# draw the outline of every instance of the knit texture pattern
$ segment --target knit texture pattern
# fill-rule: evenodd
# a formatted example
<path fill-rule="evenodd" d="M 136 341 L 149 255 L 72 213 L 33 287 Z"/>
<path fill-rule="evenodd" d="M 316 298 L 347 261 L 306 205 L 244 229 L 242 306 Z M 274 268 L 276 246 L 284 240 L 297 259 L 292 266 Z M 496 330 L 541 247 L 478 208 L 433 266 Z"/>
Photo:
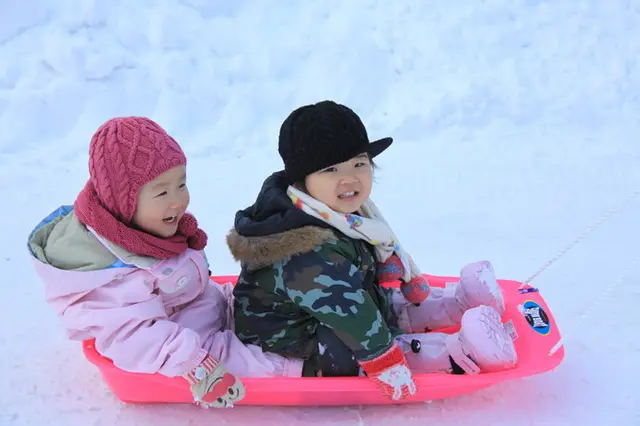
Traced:
<path fill-rule="evenodd" d="M 186 157 L 178 144 L 165 130 L 152 120 L 144 117 L 117 117 L 108 121 L 98 128 L 91 140 L 89 152 L 89 180 L 76 199 L 74 205 L 76 215 L 83 224 L 92 228 L 99 234 L 133 253 L 163 259 L 181 254 L 189 247 L 201 251 L 207 244 L 207 234 L 199 228 L 195 217 L 187 213 L 181 218 L 176 235 L 169 238 L 160 238 L 136 228 L 132 223 L 136 209 L 138 196 L 143 186 L 171 168 L 186 164 Z"/>
<path fill-rule="evenodd" d="M 292 183 L 300 181 L 310 174 L 325 168 L 348 160 L 359 154 L 368 152 L 373 158 L 387 148 L 392 142 L 392 138 L 386 138 L 370 143 L 366 127 L 357 114 L 348 107 L 329 100 L 314 104 L 302 106 L 293 111 L 284 121 L 280 129 L 278 151 L 284 163 L 287 179 Z"/>

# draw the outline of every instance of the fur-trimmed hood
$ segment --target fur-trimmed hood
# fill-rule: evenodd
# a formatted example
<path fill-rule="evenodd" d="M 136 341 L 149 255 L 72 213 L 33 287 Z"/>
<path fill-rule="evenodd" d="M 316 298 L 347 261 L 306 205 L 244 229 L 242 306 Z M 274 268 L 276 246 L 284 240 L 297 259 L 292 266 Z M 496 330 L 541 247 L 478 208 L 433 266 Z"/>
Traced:
<path fill-rule="evenodd" d="M 240 261 L 248 270 L 254 270 L 290 257 L 294 255 L 308 252 L 320 245 L 337 239 L 333 226 L 311 216 L 294 206 L 286 192 L 288 186 L 283 171 L 272 174 L 265 180 L 254 204 L 236 213 L 234 227 L 227 236 L 227 244 L 235 260 Z"/>
<path fill-rule="evenodd" d="M 242 262 L 248 270 L 254 270 L 289 258 L 295 255 L 309 252 L 319 245 L 337 240 L 335 234 L 329 229 L 325 229 L 313 226 L 306 226 L 300 228 L 265 236 L 248 237 L 240 235 L 235 229 L 230 231 L 227 237 L 227 244 L 235 260 Z"/>

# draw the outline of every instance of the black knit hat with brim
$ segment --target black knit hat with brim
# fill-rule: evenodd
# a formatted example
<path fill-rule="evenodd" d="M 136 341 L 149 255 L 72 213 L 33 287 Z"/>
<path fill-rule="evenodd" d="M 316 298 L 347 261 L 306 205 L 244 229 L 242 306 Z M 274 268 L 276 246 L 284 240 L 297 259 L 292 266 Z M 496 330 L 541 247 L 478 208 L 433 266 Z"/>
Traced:
<path fill-rule="evenodd" d="M 394 139 L 389 137 L 370 142 L 365 126 L 357 114 L 346 106 L 330 101 L 323 101 L 318 103 L 303 106 L 293 111 L 282 124 L 279 136 L 279 153 L 284 162 L 287 179 L 290 183 L 301 181 L 310 174 L 322 169 L 348 160 L 362 153 L 368 153 L 372 158 L 380 154 L 390 146 Z"/>

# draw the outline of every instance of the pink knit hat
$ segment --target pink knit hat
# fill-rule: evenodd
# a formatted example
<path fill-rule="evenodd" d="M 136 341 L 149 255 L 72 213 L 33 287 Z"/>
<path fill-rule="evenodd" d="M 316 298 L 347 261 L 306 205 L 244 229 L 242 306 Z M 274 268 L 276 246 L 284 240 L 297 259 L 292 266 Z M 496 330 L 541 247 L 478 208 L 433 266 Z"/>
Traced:
<path fill-rule="evenodd" d="M 144 117 L 118 117 L 109 120 L 98 129 L 91 140 L 89 151 L 89 169 L 90 179 L 100 200 L 108 211 L 124 223 L 130 223 L 136 210 L 137 200 L 141 187 L 161 174 L 174 167 L 187 164 L 186 157 L 179 145 L 163 128 L 153 121 Z"/>

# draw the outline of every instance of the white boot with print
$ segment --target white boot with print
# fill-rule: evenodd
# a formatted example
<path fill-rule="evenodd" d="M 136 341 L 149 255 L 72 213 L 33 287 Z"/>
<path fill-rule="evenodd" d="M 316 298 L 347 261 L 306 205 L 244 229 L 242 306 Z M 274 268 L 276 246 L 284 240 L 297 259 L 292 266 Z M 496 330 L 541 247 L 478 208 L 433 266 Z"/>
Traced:
<path fill-rule="evenodd" d="M 482 372 L 491 372 L 505 370 L 515 367 L 517 360 L 517 354 L 512 340 L 501 321 L 499 313 L 494 309 L 488 306 L 479 306 L 466 311 L 463 315 L 459 332 L 450 335 L 445 333 L 435 332 L 416 334 L 407 334 L 399 336 L 396 340 L 404 352 L 410 369 L 415 373 L 435 373 L 440 372 L 449 373 L 453 371 L 452 359 L 466 374 L 476 374 Z"/>
<path fill-rule="evenodd" d="M 492 307 L 501 315 L 505 312 L 504 302 L 500 287 L 496 279 L 492 265 L 487 261 L 481 261 L 467 265 L 461 270 L 459 282 L 447 283 L 446 288 L 431 287 L 431 293 L 425 301 L 418 305 L 408 304 L 406 308 L 412 333 L 432 330 L 436 330 L 452 326 L 459 325 L 464 313 L 469 309 L 483 305 Z"/>

